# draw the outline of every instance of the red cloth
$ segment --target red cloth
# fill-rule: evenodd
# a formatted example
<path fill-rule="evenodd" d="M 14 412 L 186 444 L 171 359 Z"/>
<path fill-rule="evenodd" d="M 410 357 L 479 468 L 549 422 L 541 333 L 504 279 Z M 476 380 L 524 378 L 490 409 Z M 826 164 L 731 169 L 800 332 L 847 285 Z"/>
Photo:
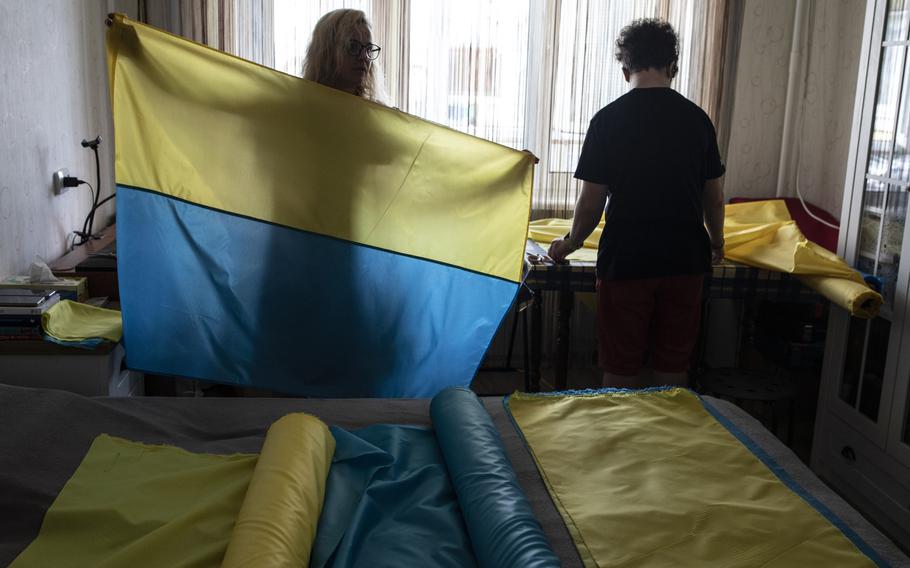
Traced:
<path fill-rule="evenodd" d="M 811 217 L 804 209 L 798 198 L 779 198 L 786 203 L 790 215 L 806 238 L 832 252 L 836 252 L 839 230 L 827 226 Z M 840 221 L 824 210 L 806 201 L 806 205 L 813 214 L 835 225 L 839 225 Z M 776 198 L 731 198 L 730 203 L 736 203 L 769 200 Z"/>
<path fill-rule="evenodd" d="M 599 365 L 603 370 L 617 375 L 634 376 L 638 374 L 644 362 L 645 355 L 650 351 L 653 370 L 664 372 L 685 372 L 688 368 L 697 337 L 701 314 L 701 299 L 704 275 L 699 274 L 656 278 L 625 280 L 597 280 L 597 310 L 599 349 Z"/>

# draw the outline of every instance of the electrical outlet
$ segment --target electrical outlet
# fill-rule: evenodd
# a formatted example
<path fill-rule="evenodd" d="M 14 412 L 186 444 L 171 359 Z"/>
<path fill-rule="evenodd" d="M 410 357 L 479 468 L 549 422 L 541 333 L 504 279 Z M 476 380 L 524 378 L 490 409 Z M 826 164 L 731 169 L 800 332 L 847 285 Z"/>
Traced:
<path fill-rule="evenodd" d="M 61 195 L 71 188 L 64 187 L 64 177 L 67 177 L 69 174 L 68 169 L 64 168 L 58 170 L 53 173 L 53 189 L 55 195 Z"/>

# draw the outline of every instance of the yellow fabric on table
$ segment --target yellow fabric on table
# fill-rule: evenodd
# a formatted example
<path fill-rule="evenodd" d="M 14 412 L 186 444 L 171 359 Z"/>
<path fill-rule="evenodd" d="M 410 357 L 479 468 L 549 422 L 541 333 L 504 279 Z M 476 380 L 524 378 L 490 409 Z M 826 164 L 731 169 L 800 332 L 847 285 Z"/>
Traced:
<path fill-rule="evenodd" d="M 306 414 L 291 414 L 279 420 L 268 432 L 261 456 L 250 454 L 217 455 L 193 453 L 176 447 L 133 442 L 103 434 L 95 439 L 79 467 L 65 485 L 47 512 L 38 536 L 11 565 L 16 568 L 78 566 L 135 568 L 139 566 L 212 567 L 254 559 L 267 559 L 263 566 L 306 566 L 325 492 L 325 484 L 335 442 L 324 423 Z"/>
<path fill-rule="evenodd" d="M 669 567 L 740 566 L 837 566 L 841 568 L 875 565 L 843 533 L 786 485 L 706 410 L 698 397 L 685 388 L 649 391 L 626 391 L 572 395 L 537 395 L 517 393 L 507 398 L 508 409 L 526 440 L 549 491 L 566 524 L 586 566 L 665 566 Z"/>
<path fill-rule="evenodd" d="M 122 336 L 122 320 L 120 311 L 101 308 L 68 300 L 61 300 L 42 315 L 42 323 L 44 331 L 49 335 L 61 341 L 80 341 L 96 338 L 100 338 L 113 342 L 119 342 Z"/>
<path fill-rule="evenodd" d="M 530 222 L 528 237 L 545 247 L 553 241 L 560 238 L 570 232 L 573 220 L 569 219 L 550 218 Z M 602 217 L 600 222 L 590 236 L 585 241 L 583 247 L 566 257 L 570 260 L 593 262 L 597 261 L 597 249 L 604 224 L 604 220 Z"/>
<path fill-rule="evenodd" d="M 770 200 L 725 205 L 724 251 L 726 259 L 746 265 L 796 275 L 806 284 L 835 304 L 847 310 L 854 316 L 868 318 L 876 316 L 882 303 L 882 296 L 866 285 L 861 275 L 835 254 L 806 239 L 790 216 L 785 202 L 781 200 Z M 528 237 L 545 247 L 555 239 L 563 236 L 571 229 L 572 219 L 546 219 L 531 222 Z M 586 240 L 583 248 L 569 256 L 569 260 L 596 260 L 597 248 L 604 221 L 602 219 L 594 234 Z"/>
<path fill-rule="evenodd" d="M 861 275 L 850 267 L 837 255 L 806 239 L 790 216 L 784 200 L 771 200 L 727 205 L 725 209 L 725 256 L 731 260 L 752 266 L 798 275 L 803 282 L 837 305 L 847 310 L 854 316 L 868 318 L 876 316 L 882 304 L 882 296 L 866 285 Z"/>

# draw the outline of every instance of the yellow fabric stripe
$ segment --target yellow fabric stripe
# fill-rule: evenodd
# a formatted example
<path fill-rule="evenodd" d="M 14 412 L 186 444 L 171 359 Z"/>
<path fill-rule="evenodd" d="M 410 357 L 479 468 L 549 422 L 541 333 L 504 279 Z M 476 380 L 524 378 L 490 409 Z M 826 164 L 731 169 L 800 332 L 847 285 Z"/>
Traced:
<path fill-rule="evenodd" d="M 327 87 L 284 74 L 117 16 L 108 33 L 109 68 L 116 135 L 116 182 L 147 189 L 204 206 L 464 268 L 513 281 L 519 281 L 531 199 L 533 158 L 527 154 L 461 133 Z"/>
<path fill-rule="evenodd" d="M 516 394 L 508 398 L 509 409 L 524 435 L 551 494 L 563 516 L 586 566 L 820 566 L 857 567 L 874 565 L 836 527 L 791 490 L 705 410 L 697 396 L 682 388 L 660 391 L 613 393 L 582 396 L 540 396 Z"/>

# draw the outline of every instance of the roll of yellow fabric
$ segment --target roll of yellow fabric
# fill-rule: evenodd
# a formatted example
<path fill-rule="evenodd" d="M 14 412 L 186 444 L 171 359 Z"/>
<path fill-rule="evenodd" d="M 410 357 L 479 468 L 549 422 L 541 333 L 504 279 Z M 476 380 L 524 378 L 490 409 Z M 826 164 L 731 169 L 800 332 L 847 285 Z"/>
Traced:
<path fill-rule="evenodd" d="M 314 417 L 303 414 L 291 414 L 280 419 L 270 427 L 240 511 L 222 564 L 223 568 L 256 566 L 287 567 L 308 565 L 318 522 L 324 499 L 328 473 L 335 447 L 334 440 L 324 423 Z"/>
<path fill-rule="evenodd" d="M 870 319 L 878 315 L 883 300 L 881 295 L 864 284 L 860 284 L 852 280 L 821 276 L 800 276 L 802 282 L 833 302 L 847 310 L 850 314 L 856 317 Z"/>

